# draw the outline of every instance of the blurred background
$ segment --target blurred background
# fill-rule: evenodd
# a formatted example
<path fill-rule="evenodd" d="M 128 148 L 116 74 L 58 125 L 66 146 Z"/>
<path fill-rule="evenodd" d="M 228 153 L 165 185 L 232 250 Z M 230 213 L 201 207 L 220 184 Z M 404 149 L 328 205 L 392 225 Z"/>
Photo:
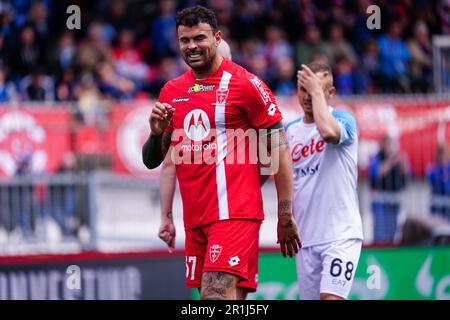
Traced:
<path fill-rule="evenodd" d="M 148 117 L 160 90 L 165 83 L 188 69 L 179 55 L 175 24 L 176 10 L 199 3 L 215 10 L 223 37 L 230 44 L 233 60 L 263 79 L 276 95 L 286 123 L 302 115 L 296 97 L 296 71 L 303 62 L 326 61 L 332 65 L 338 96 L 331 102 L 336 108 L 351 111 L 357 119 L 359 130 L 359 197 L 365 237 L 364 246 L 350 299 L 450 299 L 450 0 L 423 1 L 397 0 L 392 1 L 344 0 L 313 1 L 305 0 L 126 1 L 0 0 L 0 299 L 196 299 L 195 292 L 184 288 L 184 240 L 181 199 L 177 190 L 173 211 L 177 227 L 176 252 L 170 256 L 157 236 L 159 224 L 159 170 L 148 171 L 141 162 L 141 148 L 149 133 Z M 266 219 L 261 229 L 259 287 L 251 299 L 298 299 L 294 261 L 281 258 L 276 245 L 276 191 L 270 180 L 263 188 Z M 81 29 L 69 30 L 65 24 L 71 15 L 67 8 L 74 4 L 80 7 Z M 82 282 L 80 288 L 69 289 L 67 267 L 71 265 L 80 266 Z M 380 7 L 380 29 L 368 29 L 369 5 Z"/>

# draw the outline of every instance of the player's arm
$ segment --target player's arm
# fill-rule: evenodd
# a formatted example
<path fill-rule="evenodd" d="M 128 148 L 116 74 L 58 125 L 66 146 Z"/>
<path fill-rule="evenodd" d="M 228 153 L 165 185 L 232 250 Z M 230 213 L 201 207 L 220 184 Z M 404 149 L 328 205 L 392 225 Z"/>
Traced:
<path fill-rule="evenodd" d="M 172 207 L 176 184 L 175 164 L 171 161 L 171 154 L 169 151 L 163 161 L 160 177 L 160 192 L 161 214 L 161 222 L 158 234 L 160 239 L 167 243 L 169 252 L 172 253 L 175 246 L 176 231 L 173 219 Z"/>
<path fill-rule="evenodd" d="M 298 253 L 298 249 L 301 248 L 301 243 L 294 217 L 292 211 L 292 193 L 293 186 L 292 165 L 289 147 L 283 125 L 281 121 L 268 128 L 268 140 L 267 147 L 272 159 L 272 165 L 278 160 L 278 168 L 275 168 L 275 172 L 274 176 L 277 193 L 278 203 L 278 228 L 277 226 L 278 240 L 283 256 L 288 255 L 292 257 Z"/>
<path fill-rule="evenodd" d="M 170 122 L 175 111 L 176 110 L 166 103 L 161 103 L 157 102 L 151 113 L 149 121 L 151 130 L 150 135 L 145 143 L 144 143 L 142 151 L 143 162 L 148 169 L 153 169 L 159 166 L 162 162 L 170 146 L 170 140 L 171 134 L 164 132 Z"/>
<path fill-rule="evenodd" d="M 326 143 L 338 144 L 340 140 L 340 128 L 337 122 L 329 111 L 329 110 L 320 78 L 310 70 L 308 66 L 302 64 L 302 70 L 297 74 L 299 75 L 298 80 L 300 87 L 304 87 L 311 96 L 313 109 L 314 120 L 317 126 L 319 133 Z"/>

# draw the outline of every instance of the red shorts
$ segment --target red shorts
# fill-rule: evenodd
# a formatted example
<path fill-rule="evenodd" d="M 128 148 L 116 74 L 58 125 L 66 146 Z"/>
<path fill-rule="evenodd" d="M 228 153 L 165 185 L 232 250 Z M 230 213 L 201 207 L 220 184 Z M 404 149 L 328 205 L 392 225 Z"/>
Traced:
<path fill-rule="evenodd" d="M 240 287 L 247 288 L 250 293 L 256 291 L 257 285 L 258 259 L 258 252 L 259 232 L 262 220 L 231 219 L 218 221 L 203 227 L 190 230 L 186 230 L 186 237 L 185 241 L 186 253 L 186 285 L 190 288 L 201 288 L 202 272 L 223 272 L 238 275 L 241 279 L 236 286 Z"/>

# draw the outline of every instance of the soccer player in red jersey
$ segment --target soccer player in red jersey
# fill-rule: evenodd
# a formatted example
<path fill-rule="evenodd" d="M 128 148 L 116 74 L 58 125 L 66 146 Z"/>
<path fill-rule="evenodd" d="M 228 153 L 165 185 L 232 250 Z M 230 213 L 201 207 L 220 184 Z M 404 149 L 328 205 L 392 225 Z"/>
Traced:
<path fill-rule="evenodd" d="M 183 203 L 183 214 L 186 237 L 185 243 L 186 259 L 186 286 L 200 288 L 201 299 L 233 299 L 245 297 L 243 292 L 256 290 L 256 284 L 259 228 L 264 217 L 258 161 L 252 161 L 252 130 L 260 132 L 266 129 L 269 136 L 266 146 L 273 159 L 278 157 L 278 166 L 274 173 L 278 197 L 278 240 L 283 256 L 294 256 L 301 245 L 296 225 L 292 215 L 292 166 L 289 149 L 281 122 L 282 117 L 272 93 L 262 81 L 241 67 L 217 53 L 217 48 L 221 41 L 221 36 L 214 13 L 210 10 L 200 6 L 181 10 L 177 15 L 176 24 L 181 54 L 191 69 L 179 77 L 166 83 L 150 116 L 151 133 L 143 148 L 143 162 L 150 170 L 159 166 L 169 151 L 175 166 Z M 169 243 L 175 230 L 168 228 L 167 232 L 159 235 Z M 242 146 L 250 152 L 242 158 L 240 150 Z"/>

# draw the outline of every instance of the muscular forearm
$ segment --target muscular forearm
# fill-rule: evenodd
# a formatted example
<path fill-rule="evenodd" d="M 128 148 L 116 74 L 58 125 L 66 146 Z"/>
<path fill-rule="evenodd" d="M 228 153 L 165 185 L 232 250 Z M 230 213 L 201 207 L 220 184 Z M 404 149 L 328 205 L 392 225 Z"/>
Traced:
<path fill-rule="evenodd" d="M 168 154 L 163 162 L 163 166 L 161 171 L 160 180 L 160 192 L 161 214 L 161 218 L 172 218 L 168 217 L 168 213 L 172 213 L 172 207 L 176 184 L 176 179 L 175 168 L 174 164 L 170 160 L 170 154 Z"/>
<path fill-rule="evenodd" d="M 292 165 L 290 157 L 290 153 L 288 145 L 282 145 L 279 149 L 279 167 L 278 171 L 274 175 L 278 198 L 278 214 L 279 218 L 283 216 L 292 215 L 292 188 L 293 184 L 292 171 Z"/>
<path fill-rule="evenodd" d="M 319 91 L 311 93 L 313 108 L 314 120 L 317 126 L 319 133 L 323 139 L 327 142 L 338 143 L 340 136 L 340 129 L 336 121 L 331 114 L 324 95 L 323 91 Z"/>
<path fill-rule="evenodd" d="M 143 146 L 142 151 L 143 162 L 145 166 L 149 169 L 154 169 L 160 165 L 164 158 L 162 147 L 162 135 L 156 136 L 151 134 Z"/>

